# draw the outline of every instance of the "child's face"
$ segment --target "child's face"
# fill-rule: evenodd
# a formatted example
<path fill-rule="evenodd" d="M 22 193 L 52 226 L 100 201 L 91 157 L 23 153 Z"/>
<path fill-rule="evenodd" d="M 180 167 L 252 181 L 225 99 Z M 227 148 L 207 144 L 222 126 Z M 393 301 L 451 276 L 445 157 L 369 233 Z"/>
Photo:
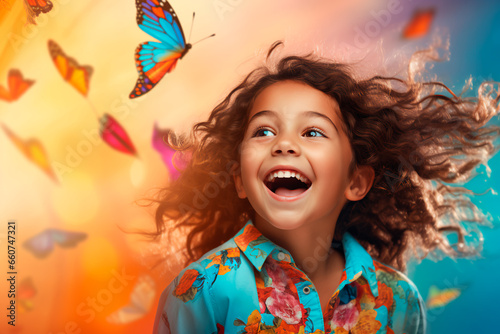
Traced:
<path fill-rule="evenodd" d="M 243 140 L 241 150 L 241 174 L 235 177 L 236 188 L 240 198 L 247 198 L 256 212 L 256 221 L 266 221 L 278 229 L 294 229 L 306 224 L 315 224 L 319 222 L 331 225 L 337 220 L 339 213 L 347 199 L 354 200 L 359 199 L 352 195 L 351 183 L 348 177 L 348 168 L 353 156 L 347 136 L 342 131 L 339 107 L 336 101 L 322 92 L 303 83 L 292 81 L 282 81 L 269 86 L 258 95 L 250 112 L 248 127 Z M 279 171 L 284 173 L 272 180 L 274 173 Z M 291 173 L 300 174 L 299 179 Z"/>

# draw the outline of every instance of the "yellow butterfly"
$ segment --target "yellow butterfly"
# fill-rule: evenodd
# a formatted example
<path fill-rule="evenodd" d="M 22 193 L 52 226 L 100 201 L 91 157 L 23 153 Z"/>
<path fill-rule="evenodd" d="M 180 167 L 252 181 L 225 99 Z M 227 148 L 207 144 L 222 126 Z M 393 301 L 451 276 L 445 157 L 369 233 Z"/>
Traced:
<path fill-rule="evenodd" d="M 40 168 L 50 177 L 57 182 L 57 178 L 53 170 L 47 155 L 43 146 L 38 139 L 34 138 L 23 140 L 16 135 L 6 126 L 2 124 L 3 129 L 9 138 L 16 146 L 29 160 Z"/>
<path fill-rule="evenodd" d="M 48 43 L 49 51 L 52 59 L 55 65 L 62 77 L 83 95 L 87 96 L 89 88 L 89 84 L 90 78 L 93 72 L 93 67 L 86 65 L 81 66 L 75 59 L 68 56 L 63 52 L 61 48 L 56 42 L 49 40 Z"/>

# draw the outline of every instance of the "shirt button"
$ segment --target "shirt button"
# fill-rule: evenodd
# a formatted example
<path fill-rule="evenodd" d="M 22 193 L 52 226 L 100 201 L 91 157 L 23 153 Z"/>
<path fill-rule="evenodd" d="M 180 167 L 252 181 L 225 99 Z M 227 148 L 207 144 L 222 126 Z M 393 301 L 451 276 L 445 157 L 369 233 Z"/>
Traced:
<path fill-rule="evenodd" d="M 306 287 L 303 288 L 303 290 L 304 294 L 308 295 L 310 292 L 310 288 L 306 286 Z"/>
<path fill-rule="evenodd" d="M 279 252 L 277 257 L 278 257 L 279 260 L 282 261 L 285 259 L 285 254 L 283 252 Z"/>

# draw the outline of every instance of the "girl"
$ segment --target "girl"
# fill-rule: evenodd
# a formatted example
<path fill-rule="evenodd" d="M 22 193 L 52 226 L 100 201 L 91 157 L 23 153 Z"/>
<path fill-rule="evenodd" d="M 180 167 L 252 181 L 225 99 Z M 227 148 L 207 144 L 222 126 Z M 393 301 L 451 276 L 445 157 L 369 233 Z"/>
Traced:
<path fill-rule="evenodd" d="M 491 84 L 483 84 L 476 99 L 459 98 L 439 82 L 420 83 L 414 80 L 414 72 L 407 80 L 377 76 L 370 79 L 356 79 L 348 66 L 309 55 L 284 57 L 273 66 L 263 66 L 251 72 L 212 112 L 208 121 L 195 124 L 190 141 L 177 147 L 192 152 L 192 158 L 180 177 L 162 191 L 156 215 L 158 234 L 176 231 L 186 234 L 187 263 L 195 260 L 177 276 L 165 290 L 160 300 L 154 327 L 156 333 L 425 333 L 425 306 L 416 287 L 403 273 L 410 252 L 422 258 L 429 252 L 439 250 L 451 256 L 470 255 L 475 250 L 464 243 L 463 221 L 480 223 L 484 219 L 472 202 L 462 195 L 469 190 L 442 184 L 468 180 L 473 169 L 495 152 L 493 141 L 500 133 L 499 128 L 485 125 L 498 111 L 498 98 Z M 444 234 L 450 230 L 458 233 L 459 243 L 453 246 Z M 435 93 L 441 87 L 449 91 L 450 97 Z M 473 213 L 471 217 L 460 215 L 467 208 Z"/>

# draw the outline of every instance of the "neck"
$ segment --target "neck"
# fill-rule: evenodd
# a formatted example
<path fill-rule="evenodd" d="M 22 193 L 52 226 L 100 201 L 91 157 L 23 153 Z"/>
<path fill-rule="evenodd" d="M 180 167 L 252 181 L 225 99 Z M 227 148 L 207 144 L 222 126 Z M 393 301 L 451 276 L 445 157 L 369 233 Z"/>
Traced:
<path fill-rule="evenodd" d="M 255 225 L 262 234 L 279 246 L 285 249 L 290 253 L 298 268 L 305 272 L 307 276 L 311 279 L 327 274 L 332 268 L 343 269 L 344 263 L 343 254 L 331 248 L 335 228 L 335 224 L 319 224 L 303 226 L 292 230 L 286 230 L 278 229 L 268 222 L 264 221 L 262 217 L 257 216 L 255 220 Z"/>

